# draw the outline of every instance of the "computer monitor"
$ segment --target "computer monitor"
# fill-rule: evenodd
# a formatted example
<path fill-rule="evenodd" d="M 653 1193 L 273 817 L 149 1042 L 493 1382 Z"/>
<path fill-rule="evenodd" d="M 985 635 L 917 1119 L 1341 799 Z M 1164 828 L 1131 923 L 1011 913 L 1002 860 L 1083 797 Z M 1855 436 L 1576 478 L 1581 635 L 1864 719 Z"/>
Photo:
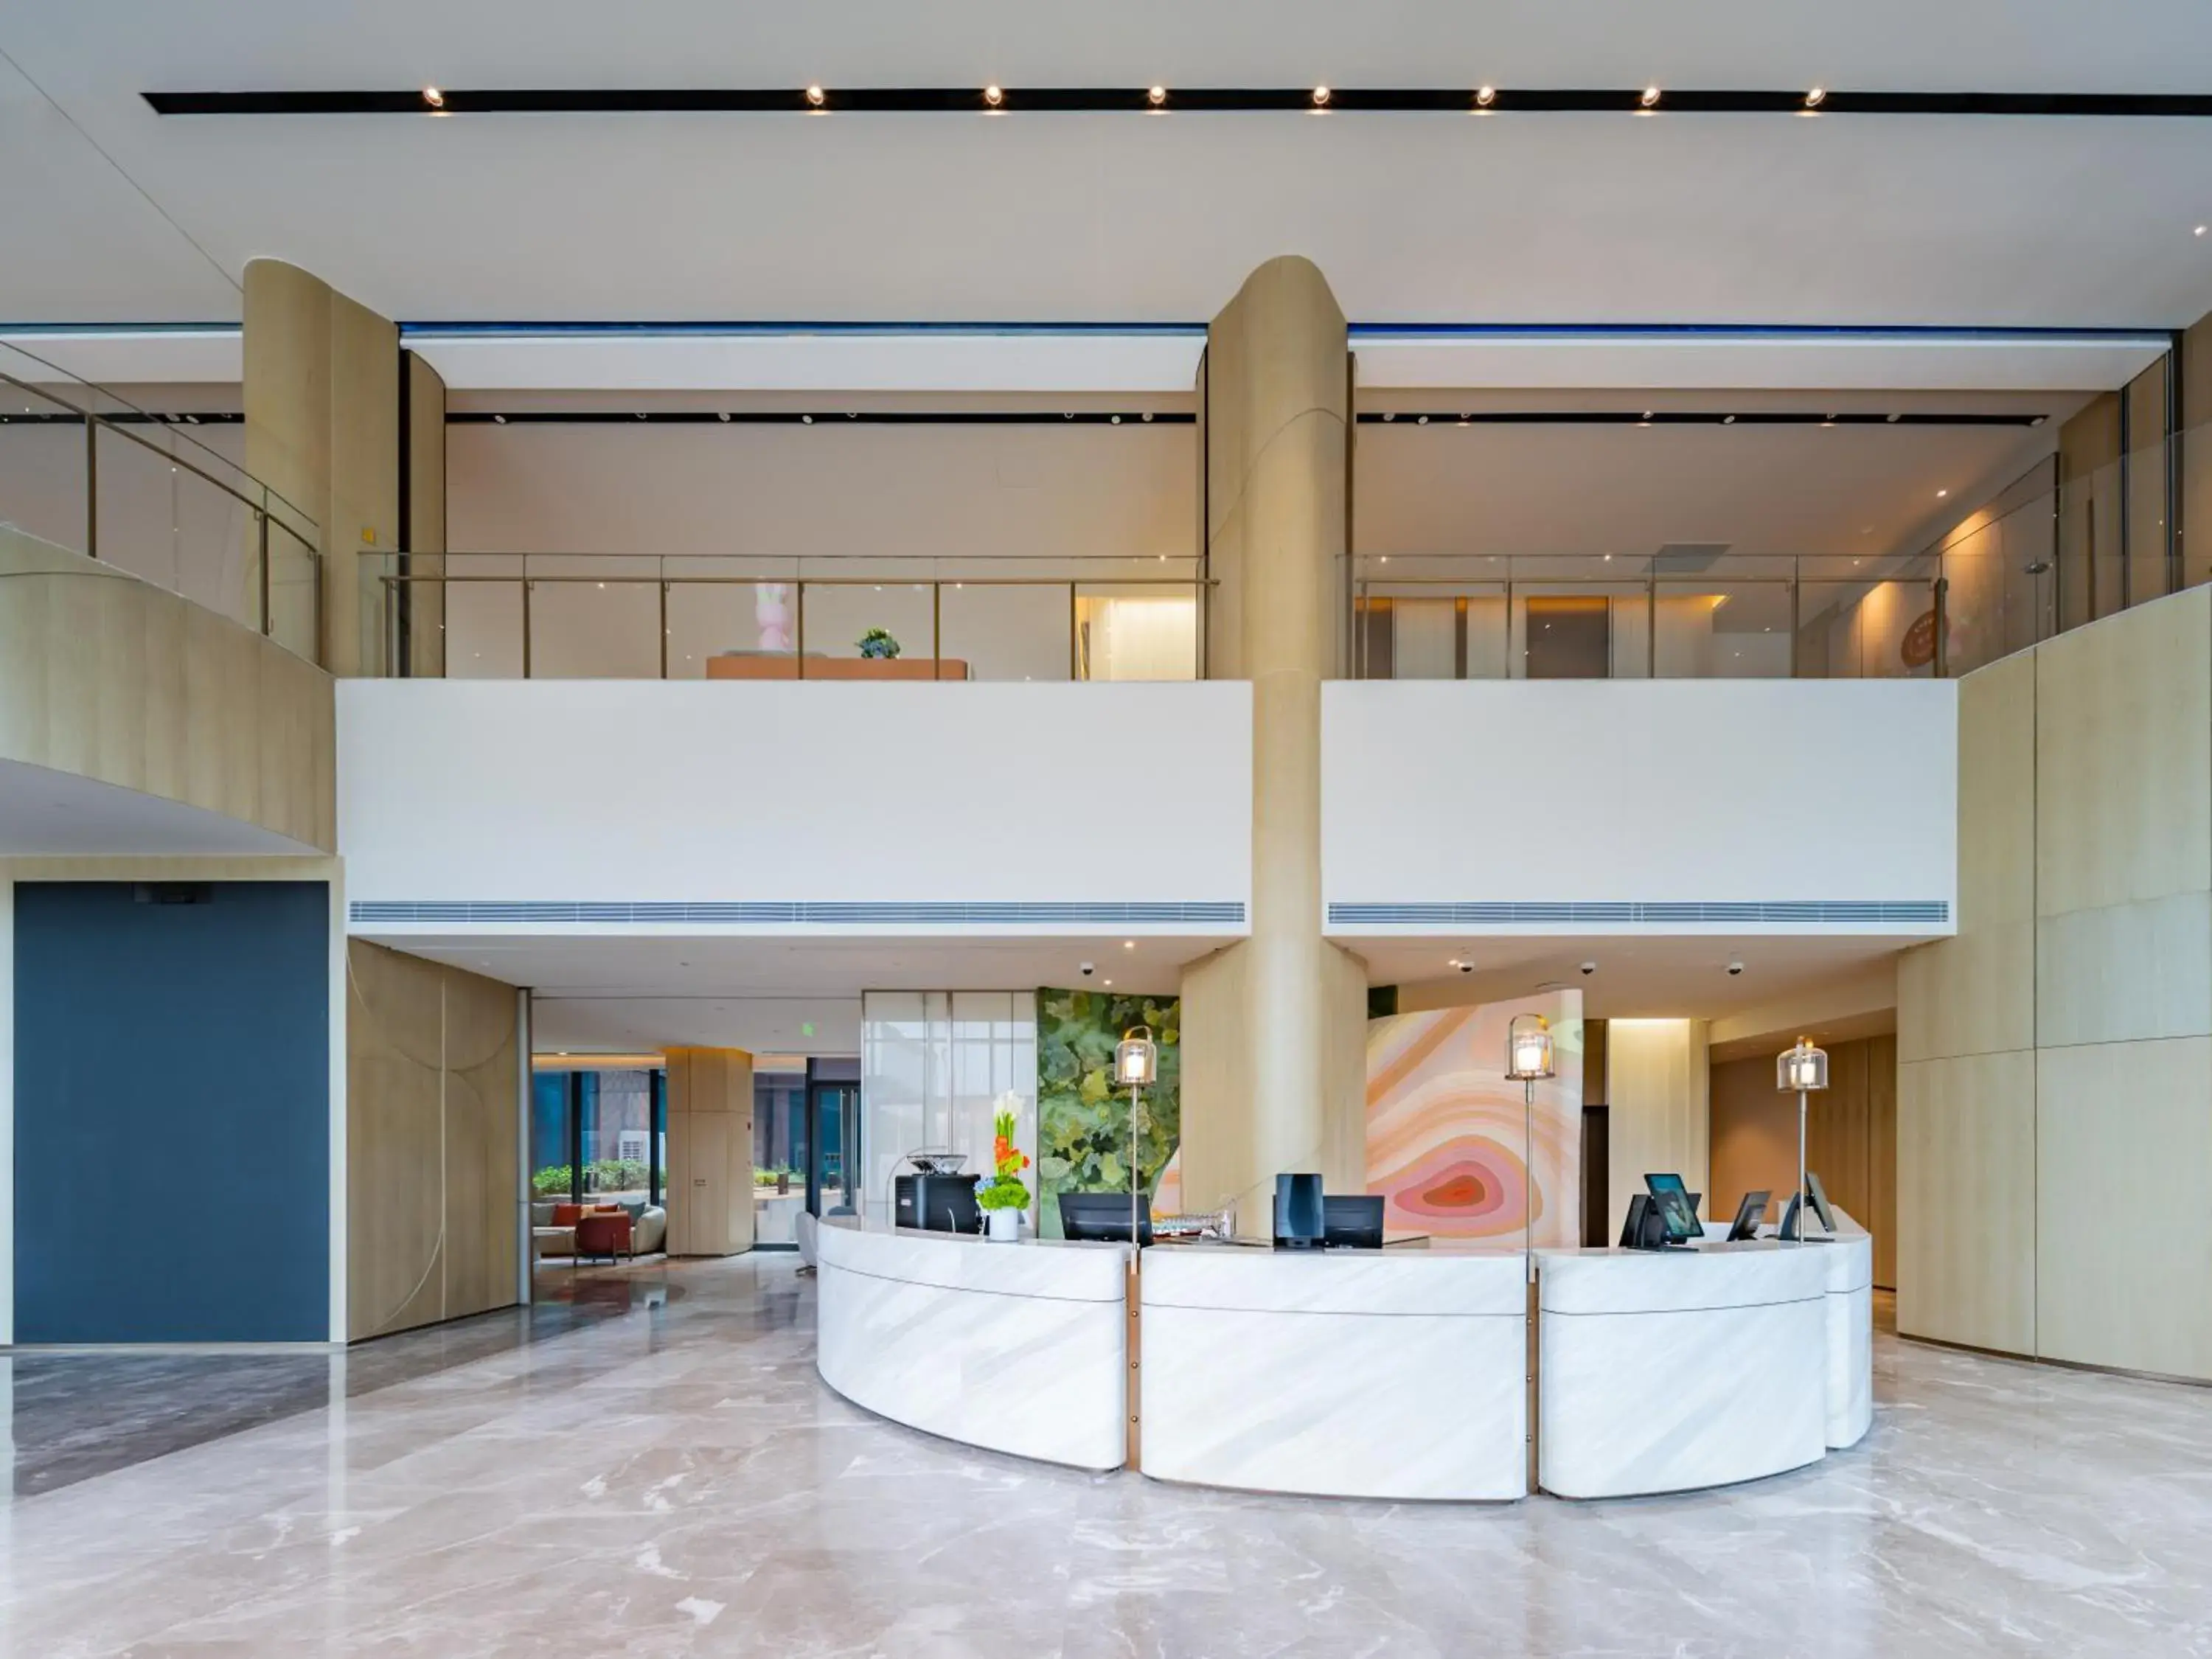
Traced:
<path fill-rule="evenodd" d="M 1306 1249 L 1319 1248 L 1325 1244 L 1325 1212 L 1322 1176 L 1315 1172 L 1278 1174 L 1273 1212 L 1273 1241 L 1278 1248 Z"/>
<path fill-rule="evenodd" d="M 1323 1196 L 1324 1244 L 1329 1248 L 1382 1249 L 1383 1241 L 1383 1198 L 1380 1195 L 1357 1194 Z"/>
<path fill-rule="evenodd" d="M 1832 1235 L 1837 1231 L 1834 1218 L 1820 1177 L 1816 1172 L 1808 1170 L 1806 1177 L 1809 1203 L 1825 1231 Z"/>
<path fill-rule="evenodd" d="M 1670 1243 L 1681 1243 L 1702 1237 L 1702 1229 L 1697 1219 L 1695 1202 L 1678 1175 L 1671 1173 L 1647 1173 L 1644 1178 L 1652 1202 L 1660 1214 L 1667 1240 Z"/>
<path fill-rule="evenodd" d="M 1762 1221 L 1771 1197 L 1771 1190 L 1747 1191 L 1741 1199 L 1727 1237 L 1731 1243 L 1755 1239 L 1759 1224 Z"/>
<path fill-rule="evenodd" d="M 1645 1194 L 1634 1194 L 1630 1200 L 1619 1241 L 1619 1247 L 1624 1249 L 1644 1249 L 1644 1231 L 1651 1201 Z"/>
<path fill-rule="evenodd" d="M 1127 1242 L 1130 1239 L 1132 1200 L 1127 1191 L 1096 1193 L 1060 1193 L 1059 1201 L 1062 1233 L 1066 1239 L 1081 1242 Z M 1139 1230 L 1139 1243 L 1148 1244 L 1152 1241 L 1149 1205 L 1139 1204 L 1145 1213 Z"/>

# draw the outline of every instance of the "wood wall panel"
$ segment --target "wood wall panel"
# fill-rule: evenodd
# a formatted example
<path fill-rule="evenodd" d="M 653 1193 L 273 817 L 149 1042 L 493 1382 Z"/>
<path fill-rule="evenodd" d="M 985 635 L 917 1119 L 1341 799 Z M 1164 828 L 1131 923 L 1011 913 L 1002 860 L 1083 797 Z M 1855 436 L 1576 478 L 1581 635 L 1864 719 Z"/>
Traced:
<path fill-rule="evenodd" d="M 2045 917 L 2037 927 L 2037 1045 L 2044 1048 L 2212 1034 L 2212 892 L 2197 891 Z"/>
<path fill-rule="evenodd" d="M 1897 1107 L 1898 1066 L 1896 1037 L 1893 1035 L 1869 1038 L 1868 1074 L 1870 1192 L 1869 1213 L 1863 1220 L 1873 1236 L 1874 1281 L 1877 1287 L 1893 1290 L 1896 1288 L 1897 1170 Z"/>
<path fill-rule="evenodd" d="M 2044 917 L 2212 889 L 2212 588 L 2198 588 L 2057 636 L 2035 648 L 2037 913 Z"/>
<path fill-rule="evenodd" d="M 357 939 L 347 942 L 348 1334 L 356 1340 L 513 1304 L 516 1301 L 517 1074 L 521 1063 L 514 991 L 503 984 Z"/>
<path fill-rule="evenodd" d="M 754 1243 L 752 1163 L 754 1100 L 752 1057 L 736 1049 L 672 1048 L 666 1053 L 669 1165 L 666 1187 L 670 1255 L 724 1255 L 749 1250 Z"/>
<path fill-rule="evenodd" d="M 2034 1235 L 2036 1220 L 2035 1055 L 2025 1051 L 1905 1062 L 1899 1065 L 1897 1124 L 1897 1314 L 1900 1334 L 2017 1353 L 2034 1353 L 2036 1308 Z"/>
<path fill-rule="evenodd" d="M 2180 1376 L 2212 1379 L 2212 1208 L 2204 1200 L 2212 1174 L 2212 1037 L 2045 1048 L 2038 1056 L 2037 1351 L 2046 1358 Z"/>
<path fill-rule="evenodd" d="M 1807 1167 L 1820 1175 L 1831 1200 L 1873 1235 L 1878 1285 L 1895 1287 L 1896 1177 L 1896 1038 L 1887 1035 L 1829 1044 L 1832 1087 L 1811 1099 L 1808 1114 Z M 1702 1213 L 1711 1220 L 1728 1219 L 1745 1192 L 1764 1188 L 1771 1194 L 1766 1218 L 1778 1222 L 1796 1176 L 1797 1097 L 1775 1089 L 1773 1058 L 1763 1055 L 1718 1064 L 1711 1068 L 1711 1191 Z"/>
<path fill-rule="evenodd" d="M 249 629 L 91 560 L 57 550 L 41 553 L 36 571 L 1 562 L 0 664 L 0 758 L 64 771 L 218 813 L 325 851 L 335 848 L 334 688 L 327 675 Z"/>

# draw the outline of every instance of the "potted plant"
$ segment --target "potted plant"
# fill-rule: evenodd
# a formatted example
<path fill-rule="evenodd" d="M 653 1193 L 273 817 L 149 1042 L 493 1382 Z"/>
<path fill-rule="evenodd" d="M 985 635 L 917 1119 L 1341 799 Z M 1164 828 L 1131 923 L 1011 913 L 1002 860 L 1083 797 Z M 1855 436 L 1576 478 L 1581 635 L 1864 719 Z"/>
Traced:
<path fill-rule="evenodd" d="M 871 627 L 856 643 L 862 659 L 896 659 L 901 654 L 902 647 L 899 642 L 888 630 L 880 627 Z"/>
<path fill-rule="evenodd" d="M 1014 1242 L 1018 1240 L 1021 1218 L 1030 1200 L 1030 1193 L 1020 1176 L 1030 1161 L 1014 1144 L 1019 1097 L 1009 1091 L 994 1103 L 994 1174 L 989 1181 L 979 1186 L 976 1202 L 987 1218 L 988 1237 L 996 1242 Z"/>

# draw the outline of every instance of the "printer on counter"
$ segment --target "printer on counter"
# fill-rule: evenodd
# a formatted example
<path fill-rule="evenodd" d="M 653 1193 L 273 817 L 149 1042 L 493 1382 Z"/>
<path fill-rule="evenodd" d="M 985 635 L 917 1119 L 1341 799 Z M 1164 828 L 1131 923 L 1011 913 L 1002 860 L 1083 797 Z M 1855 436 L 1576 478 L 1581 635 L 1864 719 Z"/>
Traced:
<path fill-rule="evenodd" d="M 973 1233 L 981 1230 L 981 1214 L 975 1194 L 981 1175 L 959 1171 L 965 1155 L 947 1151 L 921 1150 L 905 1155 L 914 1172 L 896 1175 L 894 1185 L 894 1223 L 899 1228 Z"/>

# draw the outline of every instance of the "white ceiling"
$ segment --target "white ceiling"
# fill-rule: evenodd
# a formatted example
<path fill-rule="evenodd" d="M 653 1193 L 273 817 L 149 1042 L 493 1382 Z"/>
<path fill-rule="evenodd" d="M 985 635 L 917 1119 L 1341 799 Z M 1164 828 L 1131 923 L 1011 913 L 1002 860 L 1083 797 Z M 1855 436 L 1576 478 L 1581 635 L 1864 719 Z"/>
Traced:
<path fill-rule="evenodd" d="M 1141 0 L 1081 9 L 1008 1 L 822 0 L 802 8 L 670 0 L 621 12 L 581 0 L 389 0 L 374 12 L 259 0 L 126 0 L 67 7 L 15 0 L 0 9 L 0 221 L 10 228 L 0 320 L 234 319 L 243 263 L 260 254 L 291 258 L 399 319 L 807 319 L 1200 321 L 1259 263 L 1286 251 L 1316 258 L 1353 319 L 2179 326 L 2212 308 L 2212 241 L 2190 234 L 2212 214 L 2212 122 L 2166 119 L 1567 115 L 584 117 L 157 118 L 138 96 L 147 89 L 658 85 L 1632 85 L 2055 91 L 2199 91 L 2212 53 L 2212 9 L 2194 0 L 2084 7 L 2075 0 L 1704 0 L 1661 6 L 1621 0 L 1408 1 L 1348 8 L 1333 0 Z"/>

